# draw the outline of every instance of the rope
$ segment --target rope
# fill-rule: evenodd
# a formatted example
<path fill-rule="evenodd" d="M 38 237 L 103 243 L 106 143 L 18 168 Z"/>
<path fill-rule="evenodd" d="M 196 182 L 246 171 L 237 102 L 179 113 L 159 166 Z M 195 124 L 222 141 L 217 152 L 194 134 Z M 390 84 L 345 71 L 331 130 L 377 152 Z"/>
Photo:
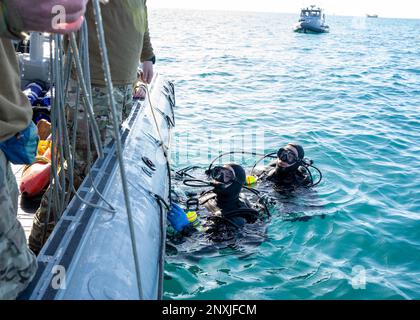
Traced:
<path fill-rule="evenodd" d="M 119 130 L 119 125 L 117 122 L 117 113 L 115 103 L 115 98 L 113 94 L 113 88 L 106 44 L 103 26 L 102 22 L 101 9 L 99 4 L 99 0 L 93 0 L 93 4 L 100 49 L 102 60 L 102 64 L 104 71 L 105 80 L 108 91 L 108 96 L 110 104 L 112 116 L 115 141 L 117 149 L 117 153 L 124 196 L 125 200 L 131 240 L 133 254 L 135 267 L 139 298 L 144 299 L 141 279 L 140 266 L 135 236 L 134 223 L 131 209 L 131 205 L 128 190 L 128 186 L 122 152 L 123 154 Z"/>
<path fill-rule="evenodd" d="M 109 208 L 104 207 L 89 202 L 82 198 L 74 186 L 74 165 L 75 157 L 71 157 L 71 163 L 68 168 L 71 190 L 78 199 L 84 204 L 91 207 L 115 214 L 116 210 L 105 198 L 97 188 L 91 175 L 89 175 L 92 187 L 95 192 L 100 198 Z M 90 83 L 89 51 L 88 42 L 88 31 L 86 21 L 83 25 L 80 37 L 79 46 L 80 44 L 79 52 L 81 52 L 81 64 L 84 70 L 83 75 L 86 83 Z M 76 89 L 76 104 L 73 119 L 73 134 L 71 144 L 73 150 L 73 154 L 76 154 L 76 143 L 78 123 L 78 112 L 80 104 L 80 85 Z M 89 126 L 92 121 L 88 121 L 86 130 L 87 136 L 87 171 L 90 171 L 92 161 L 90 136 L 91 132 L 95 133 L 95 130 Z M 93 107 L 93 104 L 91 86 L 87 86 L 88 98 Z M 70 49 L 68 53 L 72 53 Z M 100 137 L 98 137 L 99 141 Z"/>
<path fill-rule="evenodd" d="M 160 129 L 158 124 L 157 119 L 152 102 L 151 103 L 150 92 L 148 86 L 149 85 L 144 86 L 146 87 L 147 97 L 152 115 L 154 120 L 155 126 L 156 129 L 160 140 L 162 149 L 165 157 L 168 162 L 169 162 L 167 151 L 169 150 L 168 146 L 165 145 L 164 142 Z"/>
<path fill-rule="evenodd" d="M 95 145 L 99 155 L 102 155 L 102 148 L 99 131 L 94 117 L 90 81 L 87 36 L 87 25 L 85 21 L 80 36 L 80 48 L 77 47 L 75 34 L 70 35 L 70 47 L 65 53 L 63 46 L 63 37 L 58 35 L 50 35 L 50 68 L 49 73 L 52 93 L 51 98 L 51 133 L 52 137 L 51 150 L 51 172 L 47 211 L 44 222 L 42 240 L 44 244 L 48 233 L 48 227 L 51 217 L 52 209 L 54 209 L 54 220 L 57 222 L 71 200 L 72 193 L 85 205 L 113 213 L 117 212 L 97 189 L 96 185 L 92 182 L 93 189 L 110 208 L 103 207 L 89 202 L 82 198 L 74 186 L 74 156 L 76 149 L 77 119 L 77 112 L 75 112 L 75 129 L 71 140 L 67 128 L 67 118 L 65 114 L 65 107 L 72 64 L 74 61 L 79 82 L 77 89 L 76 111 L 79 109 L 79 100 L 80 88 L 82 88 L 85 110 L 87 108 L 89 132 L 92 131 L 94 135 Z M 37 161 L 44 162 L 48 159 L 38 157 Z M 68 172 L 69 183 L 66 187 L 66 176 Z"/>
<path fill-rule="evenodd" d="M 47 229 L 52 207 L 56 209 L 58 215 L 63 212 L 70 200 L 72 193 L 85 205 L 102 210 L 115 213 L 116 209 L 111 205 L 97 189 L 92 176 L 90 176 L 92 188 L 110 208 L 103 207 L 86 201 L 74 187 L 74 171 L 78 120 L 77 115 L 81 99 L 87 115 L 88 165 L 88 171 L 90 171 L 92 162 L 91 143 L 91 133 L 94 146 L 99 157 L 104 157 L 99 129 L 94 114 L 89 69 L 89 56 L 87 38 L 87 27 L 85 22 L 79 34 L 79 45 L 77 44 L 76 37 L 74 33 L 69 36 L 69 51 L 64 56 L 63 41 L 63 36 L 55 35 L 50 37 L 50 53 L 51 61 L 50 66 L 51 82 L 54 86 L 55 90 L 52 95 L 51 121 L 52 131 L 52 138 L 51 171 L 48 207 L 44 229 L 44 243 L 47 235 Z M 140 265 L 136 241 L 133 218 L 128 190 L 128 186 L 123 159 L 123 153 L 117 119 L 117 115 L 106 46 L 104 36 L 99 0 L 93 0 L 93 4 L 105 78 L 107 86 L 114 131 L 114 135 L 126 207 L 138 289 L 140 299 L 144 298 L 141 279 Z M 71 67 L 74 63 L 78 82 L 76 102 L 76 109 L 74 115 L 74 129 L 72 137 L 69 136 L 65 111 Z M 152 102 L 148 86 L 146 86 L 147 95 L 156 129 L 160 139 L 160 145 L 167 163 L 169 183 L 169 194 L 171 189 L 171 170 L 168 152 L 169 148 L 164 142 Z M 160 267 L 160 275 L 163 279 L 163 273 L 165 238 L 165 219 L 162 204 L 169 210 L 170 206 L 160 196 L 154 195 L 161 209 L 161 229 L 162 235 Z M 70 183 L 67 188 L 65 170 L 66 165 Z M 163 289 L 162 281 L 159 281 L 159 296 L 161 297 Z M 170 194 L 168 200 L 172 201 Z"/>
<path fill-rule="evenodd" d="M 97 124 L 95 118 L 92 103 L 91 96 L 89 93 L 86 82 L 85 80 L 79 53 L 77 46 L 76 37 L 73 32 L 70 36 L 70 43 L 72 50 L 76 67 L 76 70 L 79 82 L 81 86 L 82 92 L 82 97 L 84 101 L 86 107 L 88 118 L 93 129 L 94 135 L 94 143 L 99 157 L 102 158 L 103 154 L 102 145 L 100 137 L 100 132 Z"/>

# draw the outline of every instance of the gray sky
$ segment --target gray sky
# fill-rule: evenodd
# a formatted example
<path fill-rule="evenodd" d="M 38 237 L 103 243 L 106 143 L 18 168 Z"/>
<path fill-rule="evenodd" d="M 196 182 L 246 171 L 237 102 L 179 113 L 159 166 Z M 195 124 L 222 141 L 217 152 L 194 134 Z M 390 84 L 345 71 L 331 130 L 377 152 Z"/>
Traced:
<path fill-rule="evenodd" d="M 310 1 L 302 0 L 209 0 L 205 1 L 201 0 L 147 0 L 148 6 L 152 8 L 181 8 L 221 10 L 261 11 L 264 12 L 282 12 L 295 13 L 299 12 L 300 8 L 312 4 L 316 4 L 324 8 L 327 14 L 334 15 L 364 16 L 367 14 L 377 14 L 382 17 L 420 18 L 420 0 L 325 0 Z"/>

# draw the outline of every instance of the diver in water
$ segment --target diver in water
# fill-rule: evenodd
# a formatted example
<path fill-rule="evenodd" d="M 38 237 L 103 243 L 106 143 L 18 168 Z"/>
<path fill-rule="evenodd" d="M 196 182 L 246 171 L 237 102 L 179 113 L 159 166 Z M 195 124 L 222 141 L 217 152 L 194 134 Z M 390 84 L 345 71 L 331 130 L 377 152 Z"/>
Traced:
<path fill-rule="evenodd" d="M 242 189 L 246 182 L 246 172 L 241 166 L 234 164 L 229 164 L 222 167 L 216 167 L 211 170 L 210 175 L 213 179 L 214 188 L 212 192 L 205 194 L 200 197 L 200 203 L 206 207 L 208 211 L 219 217 L 238 229 L 246 223 L 252 223 L 257 220 L 259 213 L 256 209 L 253 208 L 245 196 L 241 193 Z"/>
<path fill-rule="evenodd" d="M 263 214 L 263 209 L 269 214 L 267 208 L 260 203 L 251 204 L 242 192 L 246 182 L 246 172 L 242 167 L 236 164 L 228 164 L 226 165 L 213 167 L 206 171 L 210 181 L 191 179 L 184 180 L 184 184 L 191 187 L 196 187 L 211 186 L 212 189 L 201 193 L 195 200 L 196 206 L 195 210 L 201 210 L 205 208 L 207 212 L 206 217 L 202 216 L 201 230 L 207 233 L 213 241 L 221 241 L 233 238 L 238 231 L 246 224 L 251 224 L 257 221 Z M 175 230 L 183 235 L 190 235 L 198 229 L 189 220 L 191 211 L 186 213 L 179 205 L 174 204 L 168 214 L 168 219 Z M 188 205 L 195 202 L 190 199 L 186 203 L 187 207 L 187 211 L 190 209 Z"/>
<path fill-rule="evenodd" d="M 301 187 L 307 187 L 307 188 L 315 186 L 320 183 L 322 176 L 320 171 L 315 167 L 313 167 L 313 161 L 305 158 L 305 153 L 303 147 L 297 144 L 289 143 L 287 145 L 279 149 L 276 155 L 278 157 L 268 164 L 264 169 L 257 173 L 257 179 L 261 181 L 267 180 L 272 182 L 274 184 L 274 188 L 278 191 L 291 191 Z M 319 181 L 314 183 L 312 175 L 308 167 L 314 168 L 320 174 Z"/>

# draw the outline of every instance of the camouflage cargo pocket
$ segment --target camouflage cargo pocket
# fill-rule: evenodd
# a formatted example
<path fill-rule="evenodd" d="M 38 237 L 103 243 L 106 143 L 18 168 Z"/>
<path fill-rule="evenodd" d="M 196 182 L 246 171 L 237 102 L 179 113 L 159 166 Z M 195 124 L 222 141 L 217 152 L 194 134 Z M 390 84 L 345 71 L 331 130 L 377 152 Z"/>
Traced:
<path fill-rule="evenodd" d="M 0 299 L 15 299 L 20 292 L 25 289 L 34 276 L 37 268 L 37 265 L 35 256 L 27 246 L 24 231 L 17 219 L 11 230 L 5 234 L 0 235 Z"/>

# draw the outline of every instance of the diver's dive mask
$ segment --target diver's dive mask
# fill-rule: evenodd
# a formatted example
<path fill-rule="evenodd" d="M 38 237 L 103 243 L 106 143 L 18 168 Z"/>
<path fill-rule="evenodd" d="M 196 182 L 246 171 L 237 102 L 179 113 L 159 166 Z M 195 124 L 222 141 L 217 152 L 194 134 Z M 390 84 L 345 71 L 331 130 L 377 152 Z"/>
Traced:
<path fill-rule="evenodd" d="M 227 167 L 217 166 L 210 171 L 210 177 L 217 182 L 221 183 L 222 184 L 226 187 L 230 186 L 236 179 L 236 175 L 234 171 L 231 167 Z"/>
<path fill-rule="evenodd" d="M 298 162 L 298 158 L 294 152 L 292 150 L 284 148 L 280 148 L 277 153 L 277 158 L 283 162 L 285 162 L 290 165 L 295 163 Z"/>

